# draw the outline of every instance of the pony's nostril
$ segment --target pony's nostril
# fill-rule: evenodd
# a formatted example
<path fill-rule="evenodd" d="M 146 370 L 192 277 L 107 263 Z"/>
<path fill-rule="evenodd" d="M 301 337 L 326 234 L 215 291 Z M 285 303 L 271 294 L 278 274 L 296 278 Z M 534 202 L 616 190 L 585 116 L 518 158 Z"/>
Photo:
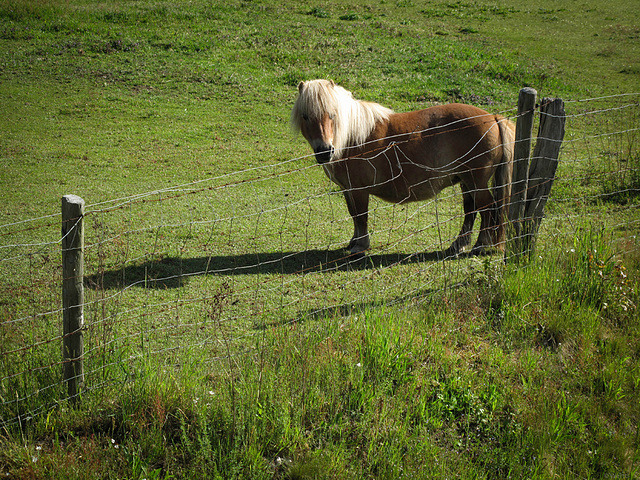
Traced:
<path fill-rule="evenodd" d="M 326 163 L 330 161 L 334 150 L 332 146 L 325 146 L 319 147 L 314 149 L 315 156 L 318 163 L 322 164 Z"/>
<path fill-rule="evenodd" d="M 324 156 L 332 156 L 334 152 L 334 150 L 333 146 L 322 146 L 314 149 L 314 152 L 317 157 L 319 155 Z"/>

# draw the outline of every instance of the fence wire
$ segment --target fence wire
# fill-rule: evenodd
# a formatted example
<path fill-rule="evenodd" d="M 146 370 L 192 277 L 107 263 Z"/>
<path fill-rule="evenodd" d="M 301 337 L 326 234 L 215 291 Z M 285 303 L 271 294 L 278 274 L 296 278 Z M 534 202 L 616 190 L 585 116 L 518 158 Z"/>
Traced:
<path fill-rule="evenodd" d="M 341 192 L 326 177 L 310 156 L 111 200 L 85 199 L 85 278 L 84 333 L 85 395 L 99 395 L 110 386 L 138 380 L 145 362 L 159 363 L 170 369 L 182 369 L 185 353 L 195 351 L 213 368 L 224 368 L 219 361 L 259 349 L 262 331 L 303 322 L 322 322 L 386 305 L 413 306 L 429 301 L 435 293 L 456 288 L 503 266 L 504 256 L 445 258 L 444 252 L 455 239 L 463 221 L 460 188 L 448 188 L 430 201 L 397 205 L 371 200 L 370 209 L 371 248 L 366 257 L 353 262 L 346 248 L 354 229 Z M 56 213 L 0 226 L 0 423 L 3 427 L 26 422 L 68 400 L 62 377 L 62 285 L 60 215 Z M 623 254 L 640 249 L 640 206 L 639 93 L 565 102 L 567 129 L 556 176 L 537 244 L 545 246 L 568 244 L 580 228 L 597 225 L 614 233 L 615 250 Z M 402 150 L 380 152 L 392 163 L 402 161 Z"/>

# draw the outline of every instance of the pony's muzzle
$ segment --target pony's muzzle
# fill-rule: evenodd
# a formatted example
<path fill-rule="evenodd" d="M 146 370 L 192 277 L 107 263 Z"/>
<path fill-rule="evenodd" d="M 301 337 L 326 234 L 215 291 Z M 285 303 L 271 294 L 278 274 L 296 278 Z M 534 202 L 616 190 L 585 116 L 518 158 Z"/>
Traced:
<path fill-rule="evenodd" d="M 324 145 L 314 148 L 314 151 L 317 163 L 322 164 L 326 163 L 330 161 L 334 153 L 334 147 L 330 145 Z"/>

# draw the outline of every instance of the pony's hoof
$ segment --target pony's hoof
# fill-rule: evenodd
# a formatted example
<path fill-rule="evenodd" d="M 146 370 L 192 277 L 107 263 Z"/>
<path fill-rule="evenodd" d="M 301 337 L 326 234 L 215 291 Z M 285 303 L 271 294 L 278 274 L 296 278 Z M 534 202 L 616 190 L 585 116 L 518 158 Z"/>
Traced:
<path fill-rule="evenodd" d="M 471 249 L 470 254 L 473 256 L 487 256 L 492 254 L 496 251 L 493 247 L 489 247 L 485 245 L 476 245 Z"/>

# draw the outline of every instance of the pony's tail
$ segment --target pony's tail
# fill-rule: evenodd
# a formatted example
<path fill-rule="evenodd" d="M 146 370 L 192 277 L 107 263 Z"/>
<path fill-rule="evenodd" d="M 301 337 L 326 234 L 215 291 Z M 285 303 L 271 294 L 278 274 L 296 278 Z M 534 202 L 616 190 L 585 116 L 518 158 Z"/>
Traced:
<path fill-rule="evenodd" d="M 496 203 L 498 219 L 497 240 L 496 246 L 500 247 L 504 246 L 506 225 L 508 218 L 511 193 L 513 169 L 515 134 L 515 125 L 509 120 L 497 114 L 495 118 L 499 128 L 503 153 L 502 158 L 497 166 L 494 179 L 493 192 L 494 199 Z"/>

